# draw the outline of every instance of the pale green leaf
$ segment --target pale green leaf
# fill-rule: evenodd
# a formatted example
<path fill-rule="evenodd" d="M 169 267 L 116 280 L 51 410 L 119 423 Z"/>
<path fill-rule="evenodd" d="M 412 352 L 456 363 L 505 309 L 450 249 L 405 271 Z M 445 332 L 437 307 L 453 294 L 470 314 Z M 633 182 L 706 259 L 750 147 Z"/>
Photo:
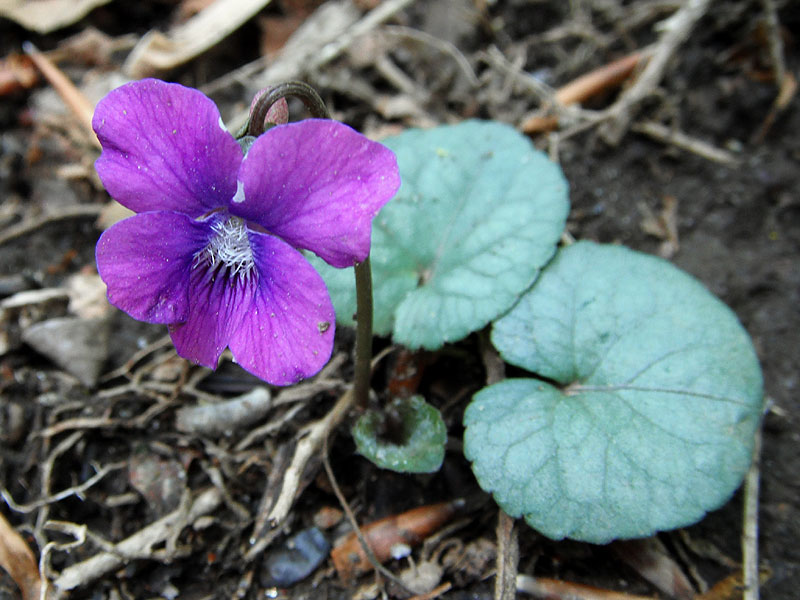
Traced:
<path fill-rule="evenodd" d="M 708 511 L 723 505 L 739 485 L 749 465 L 762 405 L 762 377 L 752 343 L 732 311 L 690 276 L 665 261 L 623 248 L 580 242 L 561 251 L 515 308 L 494 324 L 492 340 L 504 359 L 541 377 L 507 380 L 478 392 L 465 413 L 465 452 L 482 487 L 512 516 L 523 515 L 531 526 L 556 540 L 565 537 L 599 543 L 618 538 L 639 537 L 696 522 Z"/>
<path fill-rule="evenodd" d="M 541 267 L 551 258 L 562 232 L 568 211 L 567 184 L 559 168 L 533 146 L 529 140 L 511 127 L 495 122 L 467 121 L 457 125 L 425 130 L 410 130 L 383 142 L 397 154 L 402 182 L 398 195 L 385 206 L 373 223 L 372 260 L 375 304 L 374 329 L 377 334 L 392 334 L 395 341 L 409 347 L 435 349 L 480 329 L 509 309 L 536 278 Z M 350 325 L 355 311 L 355 294 L 352 270 L 336 270 L 315 259 L 332 295 L 339 322 Z"/>

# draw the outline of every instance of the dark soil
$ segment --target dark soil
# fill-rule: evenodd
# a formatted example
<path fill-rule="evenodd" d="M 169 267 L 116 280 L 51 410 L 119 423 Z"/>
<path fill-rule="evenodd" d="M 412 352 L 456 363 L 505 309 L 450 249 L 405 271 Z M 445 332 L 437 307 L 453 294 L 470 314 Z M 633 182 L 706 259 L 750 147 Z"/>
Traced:
<path fill-rule="evenodd" d="M 761 561 L 769 575 L 761 591 L 763 599 L 795 599 L 800 585 L 800 395 L 800 154 L 798 101 L 795 97 L 761 138 L 756 137 L 776 98 L 759 2 L 717 3 L 671 60 L 659 92 L 637 109 L 637 117 L 661 122 L 737 155 L 740 164 L 729 167 L 629 131 L 617 146 L 607 144 L 594 126 L 559 141 L 558 158 L 570 184 L 572 211 L 567 229 L 575 238 L 618 243 L 656 254 L 664 242 L 641 227 L 648 212 L 658 215 L 674 197 L 679 248 L 671 260 L 700 279 L 735 311 L 754 340 L 762 365 L 769 408 L 764 418 L 759 521 Z M 243 450 L 233 449 L 246 431 L 232 437 L 191 435 L 174 431 L 175 410 L 197 399 L 180 388 L 202 371 L 172 359 L 168 346 L 156 352 L 167 390 L 106 397 L 102 393 L 125 382 L 121 376 L 88 388 L 24 344 L 0 358 L 0 483 L 20 505 L 88 480 L 96 467 L 145 455 L 184 475 L 177 493 L 151 488 L 147 503 L 132 487 L 128 467 L 114 471 L 85 493 L 24 513 L 0 503 L 0 509 L 40 556 L 44 519 L 81 523 L 108 540 L 118 542 L 176 507 L 183 487 L 196 491 L 208 487 L 217 472 L 231 496 L 204 527 L 185 527 L 176 544 L 185 551 L 171 561 L 136 559 L 73 593 L 75 598 L 272 598 L 261 557 L 246 561 L 252 522 L 282 447 L 291 448 L 300 427 L 327 414 L 338 390 L 320 391 L 268 438 Z M 388 118 L 362 97 L 363 88 L 387 96 L 401 94 L 375 67 L 349 55 L 335 60 L 324 72 L 307 74 L 340 118 L 367 132 L 475 117 L 493 118 L 519 126 L 536 99 L 482 59 L 492 44 L 555 87 L 657 39 L 652 27 L 663 15 L 635 26 L 625 19 L 636 2 L 478 1 L 417 2 L 394 20 L 455 44 L 480 77 L 479 89 L 471 90 L 449 58 L 428 45 L 388 41 L 389 56 L 428 96 L 417 112 Z M 344 427 L 329 448 L 332 466 L 361 523 L 460 495 L 473 499 L 461 525 L 449 535 L 465 544 L 479 540 L 495 543 L 496 506 L 482 497 L 459 447 L 464 403 L 486 378 L 474 336 L 448 349 L 429 366 L 419 388 L 443 413 L 452 438 L 443 470 L 433 476 L 404 476 L 378 470 L 356 454 Z M 63 165 L 91 165 L 98 152 L 76 139 L 69 116 L 53 117 L 58 103 L 42 86 L 5 95 L 0 106 L 0 234 L 17 225 L 77 205 L 100 205 L 107 197 L 89 168 L 67 177 Z M 92 272 L 98 227 L 85 215 L 43 225 L 0 245 L 0 294 L 61 285 L 70 274 Z M 607 547 L 551 541 L 520 525 L 520 571 L 639 594 L 660 594 Z M 687 573 L 696 567 L 710 585 L 734 573 L 741 556 L 742 500 L 738 493 L 731 502 L 688 530 L 692 545 L 673 533 L 660 536 Z M 29 38 L 48 51 L 91 25 L 112 36 L 166 28 L 178 17 L 172 2 L 110 3 L 66 30 L 40 37 L 0 19 L 0 50 L 5 57 Z M 263 21 L 253 21 L 206 55 L 163 77 L 198 87 L 256 58 Z M 113 335 L 104 372 L 112 371 L 166 332 L 160 327 L 141 324 L 120 313 L 113 316 Z M 312 464 L 286 526 L 287 534 L 308 526 L 322 507 L 339 507 L 318 460 Z M 443 575 L 454 587 L 443 598 L 492 598 L 492 563 L 472 558 L 473 571 L 461 565 Z M 372 577 L 346 587 L 327 562 L 305 583 L 276 593 L 291 598 L 349 598 Z M 257 381 L 227 361 L 198 385 L 202 392 L 230 397 L 250 389 Z M 81 86 L 122 67 L 123 51 L 95 64 L 65 58 L 59 65 Z M 789 2 L 779 3 L 788 70 L 797 73 L 798 55 L 792 32 L 800 31 L 800 11 Z M 249 104 L 251 90 L 233 83 L 214 94 L 226 116 Z M 68 552 L 51 553 L 51 576 L 98 550 L 89 542 Z M 262 15 L 279 19 L 319 2 L 278 2 Z M 543 33 L 580 23 L 590 35 L 544 38 Z M 79 417 L 96 421 L 48 436 L 46 429 Z M 12 579 L 0 575 L 0 598 L 18 598 Z M 615 100 L 616 90 L 590 101 L 586 107 L 600 109 Z M 343 330 L 336 348 L 350 356 L 353 336 Z M 387 374 L 379 372 L 372 385 L 384 396 Z M 43 465 L 50 456 L 54 469 L 43 491 Z M 83 432 L 59 454 L 52 454 L 74 432 Z M 352 369 L 348 357 L 339 375 L 346 379 Z M 48 539 L 63 542 L 71 538 L 48 532 Z M 533 141 L 546 149 L 546 134 Z"/>

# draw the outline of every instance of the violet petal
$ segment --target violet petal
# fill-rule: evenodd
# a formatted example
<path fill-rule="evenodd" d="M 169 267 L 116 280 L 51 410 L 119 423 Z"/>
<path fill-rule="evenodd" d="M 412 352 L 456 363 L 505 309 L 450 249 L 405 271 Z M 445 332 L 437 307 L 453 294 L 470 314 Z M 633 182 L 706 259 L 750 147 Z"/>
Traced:
<path fill-rule="evenodd" d="M 192 269 L 189 277 L 188 292 L 190 300 L 188 316 L 184 322 L 170 325 L 169 330 L 171 338 L 178 354 L 196 363 L 213 369 L 217 367 L 219 357 L 227 346 L 232 335 L 238 328 L 241 321 L 251 308 L 253 295 L 258 279 L 252 276 L 248 279 L 237 277 L 231 277 L 218 265 L 215 269 L 207 264 L 201 264 Z"/>
<path fill-rule="evenodd" d="M 232 136 L 224 128 L 217 108 L 212 101 L 197 90 L 153 79 L 146 79 L 124 85 L 112 91 L 100 101 L 94 113 L 93 127 L 103 147 L 103 152 L 95 164 L 99 176 L 111 196 L 135 212 L 174 210 L 196 217 L 217 208 L 226 206 L 237 190 L 236 177 L 242 157 L 241 149 Z"/>
<path fill-rule="evenodd" d="M 301 253 L 273 236 L 253 232 L 249 235 L 257 270 L 258 285 L 250 308 L 243 311 L 242 322 L 229 341 L 230 348 L 237 362 L 246 370 L 274 385 L 289 385 L 318 372 L 328 361 L 332 352 L 335 324 L 334 310 L 323 280 Z"/>
<path fill-rule="evenodd" d="M 188 314 L 188 285 L 190 268 L 194 255 L 206 242 L 209 233 L 208 226 L 195 221 L 181 213 L 161 211 L 135 215 L 117 223 L 102 234 L 96 246 L 96 259 L 99 275 L 107 285 L 109 302 L 137 319 L 153 323 L 172 323 L 184 320 Z"/>
<path fill-rule="evenodd" d="M 394 195 L 400 184 L 395 155 L 386 147 L 370 140 L 344 124 L 327 120 L 311 119 L 272 128 L 254 142 L 241 166 L 238 179 L 243 183 L 243 196 L 238 193 L 229 206 L 231 212 L 261 225 L 296 248 L 311 250 L 335 267 L 347 267 L 365 259 L 369 252 L 372 220 L 384 204 Z"/>

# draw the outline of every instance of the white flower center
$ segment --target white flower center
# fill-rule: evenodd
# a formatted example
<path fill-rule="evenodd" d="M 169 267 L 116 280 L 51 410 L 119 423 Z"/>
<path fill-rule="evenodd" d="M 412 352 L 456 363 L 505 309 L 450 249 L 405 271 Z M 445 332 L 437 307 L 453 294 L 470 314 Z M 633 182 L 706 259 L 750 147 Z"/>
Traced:
<path fill-rule="evenodd" d="M 224 221 L 220 221 L 212 226 L 213 235 L 206 246 L 195 255 L 194 260 L 195 267 L 201 263 L 206 263 L 213 269 L 220 265 L 234 276 L 241 275 L 247 279 L 254 266 L 254 259 L 245 224 L 241 218 L 231 216 Z"/>

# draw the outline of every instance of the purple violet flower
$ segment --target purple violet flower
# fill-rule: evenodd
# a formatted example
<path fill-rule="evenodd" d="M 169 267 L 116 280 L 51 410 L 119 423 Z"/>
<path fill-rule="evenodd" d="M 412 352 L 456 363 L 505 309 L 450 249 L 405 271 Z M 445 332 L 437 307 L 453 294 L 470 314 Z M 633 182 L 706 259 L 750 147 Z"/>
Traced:
<path fill-rule="evenodd" d="M 152 79 L 129 83 L 110 92 L 97 106 L 92 124 L 104 150 L 96 163 L 97 172 L 111 196 L 137 214 L 114 225 L 101 236 L 96 249 L 97 270 L 108 288 L 109 302 L 141 321 L 166 324 L 179 355 L 213 369 L 226 346 L 243 368 L 272 384 L 287 385 L 318 372 L 331 355 L 334 333 L 334 311 L 324 282 L 299 250 L 310 250 L 335 267 L 351 267 L 369 254 L 372 219 L 397 190 L 400 183 L 395 156 L 390 150 L 335 121 L 312 119 L 274 127 L 258 137 L 244 157 L 239 144 L 225 128 L 214 103 L 197 90 Z"/>

